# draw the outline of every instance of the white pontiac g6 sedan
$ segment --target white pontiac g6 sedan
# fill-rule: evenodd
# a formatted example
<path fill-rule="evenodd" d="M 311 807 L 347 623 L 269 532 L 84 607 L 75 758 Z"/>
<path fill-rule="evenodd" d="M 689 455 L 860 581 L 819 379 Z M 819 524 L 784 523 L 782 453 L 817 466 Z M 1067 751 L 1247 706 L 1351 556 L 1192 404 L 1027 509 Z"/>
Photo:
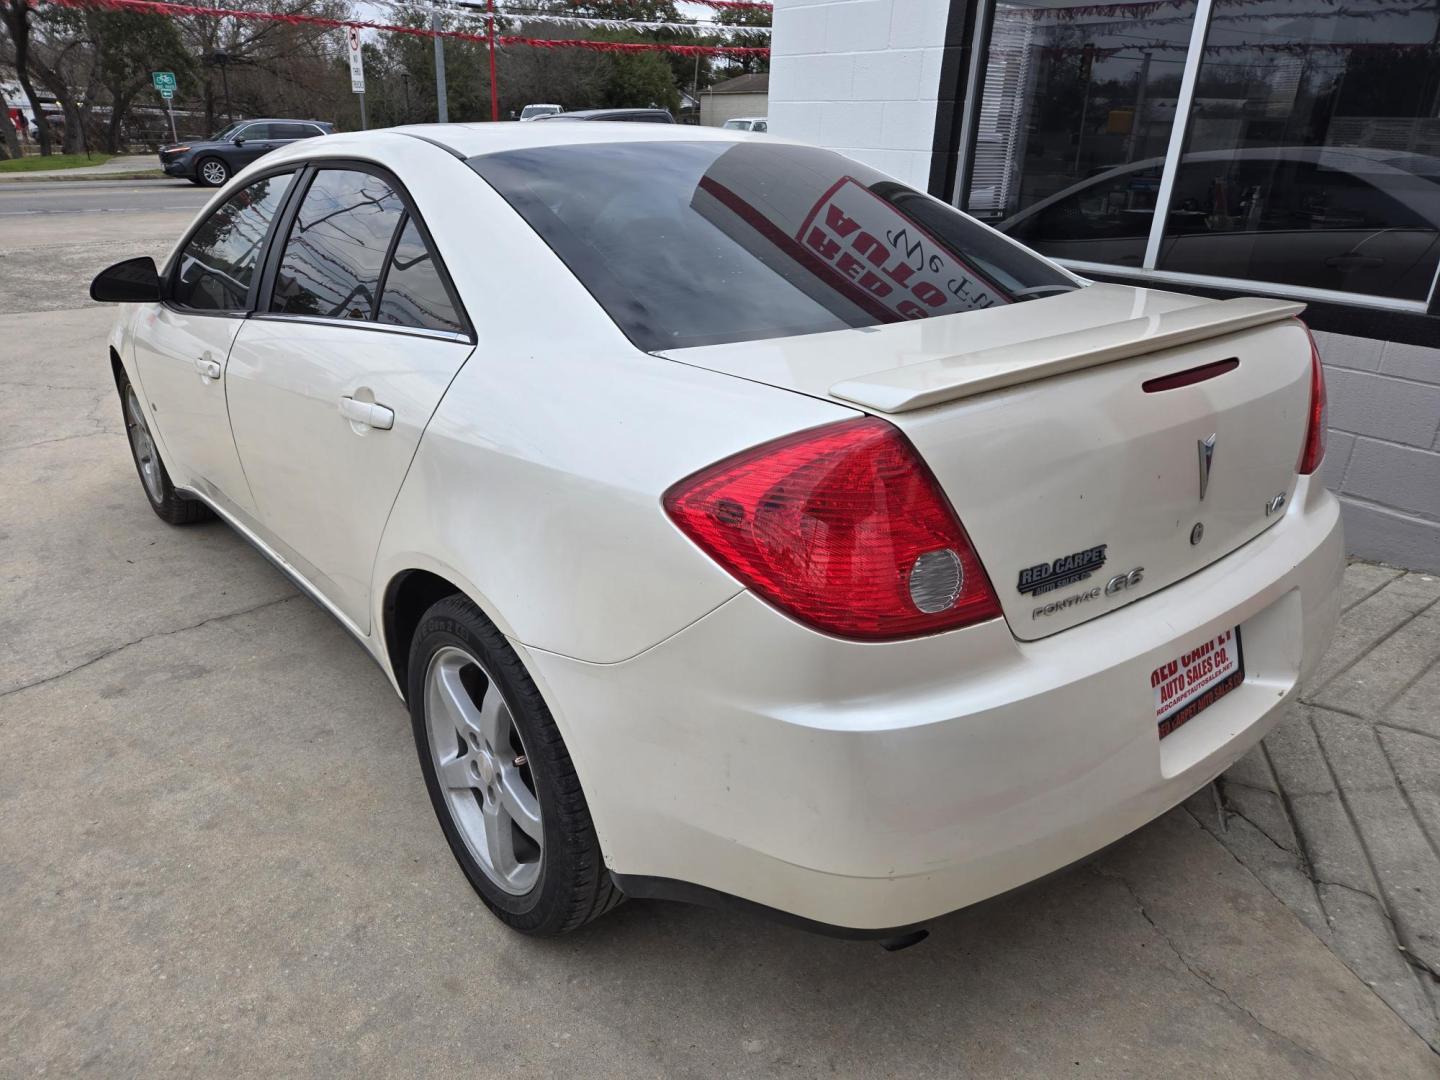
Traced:
<path fill-rule="evenodd" d="M 907 943 L 932 919 L 1080 860 L 1164 812 L 1216 777 L 1272 727 L 1326 647 L 1336 622 L 1343 546 L 1337 503 L 1314 476 L 1324 451 L 1325 391 L 1319 356 L 1293 302 L 1203 298 L 1085 281 L 941 202 L 830 151 L 765 136 L 662 125 L 484 124 L 403 128 L 309 140 L 260 159 L 215 196 L 161 266 L 136 258 L 99 274 L 91 296 L 121 304 L 108 351 L 143 492 L 160 518 L 177 525 L 219 516 L 294 579 L 373 654 L 410 710 L 423 778 L 454 856 L 484 902 L 512 928 L 537 935 L 573 930 L 630 895 L 746 905 L 822 931 Z"/>

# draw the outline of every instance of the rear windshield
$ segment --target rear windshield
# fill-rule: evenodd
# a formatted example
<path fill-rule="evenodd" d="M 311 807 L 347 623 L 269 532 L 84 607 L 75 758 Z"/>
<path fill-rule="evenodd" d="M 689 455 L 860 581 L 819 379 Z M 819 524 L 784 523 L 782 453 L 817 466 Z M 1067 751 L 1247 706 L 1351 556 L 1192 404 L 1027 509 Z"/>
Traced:
<path fill-rule="evenodd" d="M 786 144 L 670 141 L 538 147 L 477 156 L 468 163 L 533 226 L 637 346 L 652 351 L 812 333 L 949 314 L 1021 301 L 1076 288 L 1072 279 L 952 208 L 830 151 Z"/>

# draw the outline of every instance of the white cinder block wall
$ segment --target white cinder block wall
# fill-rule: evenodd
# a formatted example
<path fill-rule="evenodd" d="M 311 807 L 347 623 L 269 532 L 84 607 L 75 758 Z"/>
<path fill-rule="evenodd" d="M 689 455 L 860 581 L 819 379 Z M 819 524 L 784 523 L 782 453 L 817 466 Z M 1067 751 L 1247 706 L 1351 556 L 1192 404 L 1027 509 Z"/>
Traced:
<path fill-rule="evenodd" d="M 1440 571 L 1440 349 L 1319 332 L 1315 334 L 1326 368 L 1329 422 L 1327 453 L 1320 473 L 1327 486 L 1339 495 L 1344 511 L 1347 545 L 1352 554 L 1418 570 Z"/>
<path fill-rule="evenodd" d="M 928 184 L 944 37 L 950 6 L 948 0 L 776 0 L 773 21 L 769 114 L 771 133 L 833 148 L 884 171 L 923 192 Z"/>

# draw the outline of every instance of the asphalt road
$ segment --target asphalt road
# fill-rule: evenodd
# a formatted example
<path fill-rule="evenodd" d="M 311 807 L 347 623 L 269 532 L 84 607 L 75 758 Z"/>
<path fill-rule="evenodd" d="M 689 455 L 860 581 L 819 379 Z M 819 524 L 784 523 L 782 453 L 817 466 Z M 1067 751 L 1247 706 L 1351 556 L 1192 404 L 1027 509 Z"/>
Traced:
<path fill-rule="evenodd" d="M 104 348 L 112 312 L 84 299 L 88 278 L 116 258 L 163 253 L 190 217 L 167 200 L 201 200 L 196 190 L 120 183 L 108 190 L 0 192 L 0 206 L 80 210 L 15 216 L 0 223 L 0 832 L 0 1076 L 192 1077 L 196 1076 L 935 1077 L 1435 1077 L 1435 1055 L 1271 893 L 1180 808 L 1086 865 L 1003 900 L 936 921 L 929 941 L 903 952 L 816 937 L 739 913 L 633 901 L 564 941 L 528 941 L 489 917 L 454 865 L 423 790 L 406 712 L 363 650 L 223 524 L 170 528 L 150 513 L 131 462 Z"/>
<path fill-rule="evenodd" d="M 161 259 L 213 192 L 182 181 L 162 179 L 137 181 L 8 181 L 0 184 L 0 314 L 80 308 L 89 304 L 87 287 L 95 272 L 116 261 L 145 254 Z"/>
<path fill-rule="evenodd" d="M 122 181 L 8 181 L 0 184 L 0 219 L 37 215 L 90 213 L 131 215 L 144 212 L 194 213 L 213 192 L 181 180 L 157 179 Z"/>

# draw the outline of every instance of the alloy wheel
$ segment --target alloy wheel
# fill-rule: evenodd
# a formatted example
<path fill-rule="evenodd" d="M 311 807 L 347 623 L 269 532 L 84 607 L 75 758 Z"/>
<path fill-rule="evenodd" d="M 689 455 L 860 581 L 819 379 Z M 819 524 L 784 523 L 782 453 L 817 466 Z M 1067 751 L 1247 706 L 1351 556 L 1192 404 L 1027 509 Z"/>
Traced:
<path fill-rule="evenodd" d="M 542 815 L 526 750 L 509 706 L 492 676 L 474 656 L 459 647 L 447 646 L 433 654 L 426 673 L 424 707 L 431 762 L 452 820 L 471 854 L 493 884 L 511 895 L 529 893 L 539 878 L 543 862 Z"/>
<path fill-rule="evenodd" d="M 219 161 L 212 159 L 204 162 L 201 167 L 201 173 L 204 180 L 212 186 L 222 186 L 228 178 L 228 173 L 224 165 Z"/>
<path fill-rule="evenodd" d="M 132 387 L 126 386 L 125 407 L 127 432 L 143 484 L 152 502 L 158 504 L 164 501 L 164 487 L 160 460 Z"/>

